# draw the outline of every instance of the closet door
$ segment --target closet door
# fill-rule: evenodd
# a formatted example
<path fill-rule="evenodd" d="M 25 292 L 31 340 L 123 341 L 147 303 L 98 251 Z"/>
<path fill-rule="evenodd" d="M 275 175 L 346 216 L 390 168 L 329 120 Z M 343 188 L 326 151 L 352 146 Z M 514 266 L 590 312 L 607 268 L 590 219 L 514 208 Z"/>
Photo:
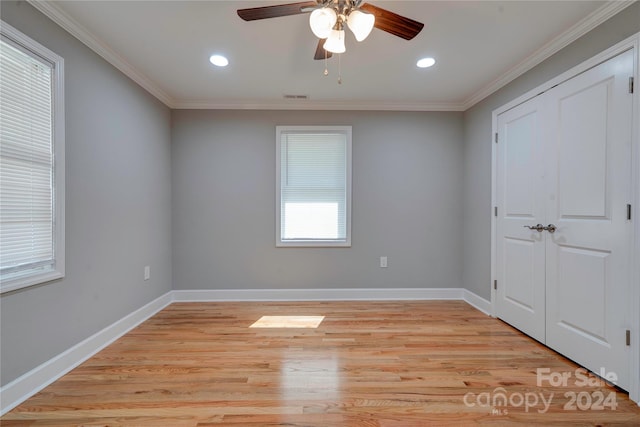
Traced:
<path fill-rule="evenodd" d="M 628 89 L 629 77 L 633 75 L 633 53 L 628 51 L 579 75 L 544 94 L 545 123 L 544 138 L 548 141 L 546 174 L 548 180 L 546 224 L 556 226 L 555 232 L 545 231 L 546 245 L 546 344 L 598 374 L 602 369 L 617 374 L 619 387 L 627 389 L 629 385 L 629 351 L 625 341 L 625 332 L 630 327 L 629 310 L 630 258 L 632 228 L 627 216 L 627 206 L 631 198 L 631 159 L 632 97 Z"/>
<path fill-rule="evenodd" d="M 528 227 L 544 223 L 545 191 L 543 177 L 545 153 L 540 131 L 541 125 L 540 96 L 499 115 L 498 120 L 499 142 L 497 146 L 497 177 L 496 196 L 498 209 L 497 230 L 497 276 L 496 309 L 498 317 L 541 342 L 545 341 L 545 233 Z"/>

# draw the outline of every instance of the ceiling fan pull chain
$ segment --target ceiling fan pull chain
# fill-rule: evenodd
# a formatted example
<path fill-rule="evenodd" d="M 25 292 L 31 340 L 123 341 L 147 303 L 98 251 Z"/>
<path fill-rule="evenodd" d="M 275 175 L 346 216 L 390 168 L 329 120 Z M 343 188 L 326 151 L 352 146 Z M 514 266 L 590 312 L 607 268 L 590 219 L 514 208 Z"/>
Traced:
<path fill-rule="evenodd" d="M 341 54 L 338 54 L 338 75 L 339 73 L 338 80 L 338 84 L 342 84 L 341 71 Z"/>
<path fill-rule="evenodd" d="M 329 72 L 328 69 L 328 54 L 326 50 L 324 50 L 324 54 L 325 56 L 324 61 L 325 63 L 324 76 L 328 76 Z"/>

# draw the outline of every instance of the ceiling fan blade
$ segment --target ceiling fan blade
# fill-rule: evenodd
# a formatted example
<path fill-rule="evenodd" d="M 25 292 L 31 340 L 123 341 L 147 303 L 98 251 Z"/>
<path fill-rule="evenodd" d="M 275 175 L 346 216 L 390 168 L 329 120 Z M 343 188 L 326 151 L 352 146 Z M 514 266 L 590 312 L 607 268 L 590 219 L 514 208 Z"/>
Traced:
<path fill-rule="evenodd" d="M 326 58 L 330 58 L 332 56 L 332 52 L 326 51 L 323 46 L 326 40 L 327 39 L 320 39 L 317 46 L 314 57 L 314 60 L 322 60 Z M 326 56 L 325 57 L 325 52 L 326 52 Z"/>
<path fill-rule="evenodd" d="M 315 1 L 305 1 L 307 2 L 302 2 L 278 5 L 243 9 L 238 9 L 237 13 L 239 17 L 246 21 L 251 21 L 255 20 L 279 17 L 305 13 L 308 11 L 302 11 L 303 8 L 314 8 L 319 4 Z"/>
<path fill-rule="evenodd" d="M 375 22 L 374 27 L 407 40 L 411 40 L 421 31 L 424 26 L 424 24 L 370 4 L 366 3 L 361 5 L 359 9 L 364 12 L 372 14 L 375 16 Z"/>

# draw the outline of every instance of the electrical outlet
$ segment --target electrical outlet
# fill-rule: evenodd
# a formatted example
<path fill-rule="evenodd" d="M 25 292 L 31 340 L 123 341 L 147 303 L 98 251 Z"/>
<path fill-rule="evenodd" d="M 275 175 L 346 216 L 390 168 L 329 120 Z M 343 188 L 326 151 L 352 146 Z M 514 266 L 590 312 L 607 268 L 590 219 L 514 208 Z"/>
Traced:
<path fill-rule="evenodd" d="M 385 256 L 381 256 L 380 259 L 380 267 L 383 268 L 387 268 L 387 257 Z"/>
<path fill-rule="evenodd" d="M 144 269 L 144 280 L 146 281 L 150 279 L 150 266 L 145 266 Z"/>

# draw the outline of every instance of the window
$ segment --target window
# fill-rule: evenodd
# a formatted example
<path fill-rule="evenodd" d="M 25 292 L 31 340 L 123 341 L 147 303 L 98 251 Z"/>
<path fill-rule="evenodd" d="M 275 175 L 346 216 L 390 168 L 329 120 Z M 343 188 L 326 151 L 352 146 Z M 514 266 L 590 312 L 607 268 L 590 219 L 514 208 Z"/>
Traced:
<path fill-rule="evenodd" d="M 350 246 L 351 172 L 351 126 L 323 126 L 319 127 L 279 126 L 277 130 L 277 174 L 276 227 L 277 231 L 276 246 Z"/>
<path fill-rule="evenodd" d="M 0 47 L 0 292 L 6 292 L 64 277 L 64 138 L 63 59 L 2 21 Z"/>

